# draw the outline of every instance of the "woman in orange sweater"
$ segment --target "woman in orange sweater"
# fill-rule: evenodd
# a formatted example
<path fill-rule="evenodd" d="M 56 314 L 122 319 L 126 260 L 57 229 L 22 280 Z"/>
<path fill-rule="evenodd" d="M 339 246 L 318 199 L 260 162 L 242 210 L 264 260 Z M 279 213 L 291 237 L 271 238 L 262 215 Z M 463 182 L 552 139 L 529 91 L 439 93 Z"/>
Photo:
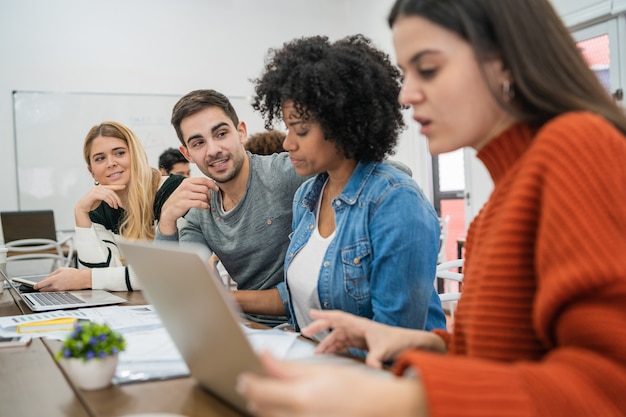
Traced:
<path fill-rule="evenodd" d="M 318 352 L 333 352 L 351 346 L 369 350 L 367 363 L 379 367 L 382 360 L 395 360 L 395 373 L 402 378 L 381 378 L 357 370 L 288 363 L 263 355 L 267 376 L 244 374 L 238 387 L 257 416 L 481 416 L 564 416 L 625 416 L 626 412 L 626 266 L 626 117 L 589 70 L 571 37 L 547 0 L 397 0 L 389 17 L 398 64 L 405 74 L 399 101 L 410 106 L 433 155 L 471 146 L 492 175 L 495 186 L 489 201 L 470 226 L 467 237 L 463 292 L 455 317 L 454 334 L 394 328 L 338 312 L 311 312 L 316 321 L 301 332 L 309 335 L 328 328 L 334 329 L 318 346 Z"/>

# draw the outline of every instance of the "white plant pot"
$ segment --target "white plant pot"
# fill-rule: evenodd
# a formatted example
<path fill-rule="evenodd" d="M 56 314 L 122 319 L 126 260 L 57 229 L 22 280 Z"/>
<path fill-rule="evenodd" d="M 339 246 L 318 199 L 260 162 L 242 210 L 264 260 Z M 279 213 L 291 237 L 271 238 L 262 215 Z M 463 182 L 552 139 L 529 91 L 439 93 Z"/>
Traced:
<path fill-rule="evenodd" d="M 110 385 L 118 363 L 118 354 L 112 356 L 108 356 L 104 359 L 93 359 L 85 361 L 77 358 L 64 358 L 60 360 L 68 376 L 77 387 L 86 390 L 95 390 L 105 388 Z"/>

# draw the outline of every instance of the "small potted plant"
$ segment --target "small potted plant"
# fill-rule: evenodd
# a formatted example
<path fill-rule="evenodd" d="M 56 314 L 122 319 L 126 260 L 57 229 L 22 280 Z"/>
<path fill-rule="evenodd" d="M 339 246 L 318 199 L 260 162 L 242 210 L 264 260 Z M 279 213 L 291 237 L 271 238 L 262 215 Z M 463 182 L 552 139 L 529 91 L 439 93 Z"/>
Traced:
<path fill-rule="evenodd" d="M 89 322 L 79 322 L 63 343 L 61 348 L 56 354 L 57 359 L 63 366 L 67 374 L 78 387 L 87 390 L 93 390 L 103 388 L 110 384 L 118 362 L 118 353 L 125 349 L 126 343 L 123 337 L 118 333 L 110 329 L 107 325 Z"/>

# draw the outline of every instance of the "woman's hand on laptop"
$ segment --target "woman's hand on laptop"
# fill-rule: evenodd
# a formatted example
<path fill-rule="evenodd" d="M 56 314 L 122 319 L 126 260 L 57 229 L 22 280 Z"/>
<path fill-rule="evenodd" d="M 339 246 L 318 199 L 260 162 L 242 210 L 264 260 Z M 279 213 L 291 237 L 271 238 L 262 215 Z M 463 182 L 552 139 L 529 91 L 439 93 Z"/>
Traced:
<path fill-rule="evenodd" d="M 80 270 L 75 268 L 61 267 L 54 271 L 47 277 L 35 285 L 34 289 L 42 292 L 59 291 L 75 290 L 91 288 L 91 269 Z"/>
<path fill-rule="evenodd" d="M 368 351 L 366 358 L 366 364 L 375 368 L 382 368 L 382 362 L 393 360 L 404 350 L 412 348 L 435 351 L 445 353 L 446 349 L 444 340 L 434 333 L 411 329 L 390 326 L 348 313 L 336 310 L 311 310 L 309 315 L 316 320 L 300 331 L 304 336 L 311 336 L 321 331 L 332 330 L 319 344 L 316 349 L 315 353 L 335 353 L 352 347 Z"/>
<path fill-rule="evenodd" d="M 397 417 L 412 416 L 424 416 L 426 412 L 423 389 L 419 380 L 410 378 L 396 378 L 386 373 L 375 373 L 361 367 L 313 364 L 308 364 L 274 359 L 269 353 L 263 353 L 260 358 L 268 376 L 246 373 L 238 378 L 237 391 L 248 400 L 248 408 L 251 413 L 260 417 L 284 416 L 309 417 L 318 416 L 335 417 L 359 417 L 379 415 L 387 415 Z"/>

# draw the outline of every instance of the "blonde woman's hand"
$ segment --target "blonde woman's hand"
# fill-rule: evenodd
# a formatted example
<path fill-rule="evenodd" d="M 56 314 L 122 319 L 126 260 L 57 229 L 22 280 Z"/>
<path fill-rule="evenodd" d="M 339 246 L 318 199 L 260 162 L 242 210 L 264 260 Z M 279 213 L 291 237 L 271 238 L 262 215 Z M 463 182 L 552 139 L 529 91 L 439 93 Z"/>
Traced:
<path fill-rule="evenodd" d="M 34 289 L 44 292 L 55 291 L 62 291 L 86 289 L 91 288 L 92 284 L 91 279 L 91 270 L 80 270 L 75 268 L 61 267 L 56 270 L 35 285 Z"/>
<path fill-rule="evenodd" d="M 112 208 L 117 209 L 124 206 L 118 192 L 125 189 L 126 185 L 117 184 L 111 185 L 98 185 L 89 190 L 75 205 L 75 215 L 76 225 L 80 227 L 91 227 L 91 222 L 88 213 L 98 207 L 103 201 Z"/>
<path fill-rule="evenodd" d="M 317 310 L 311 310 L 309 315 L 316 320 L 300 331 L 304 336 L 311 336 L 321 331 L 332 330 L 319 344 L 316 349 L 316 353 L 336 353 L 352 347 L 368 351 L 365 362 L 370 366 L 381 369 L 383 362 L 393 360 L 405 350 L 413 348 L 434 351 L 444 353 L 446 349 L 444 340 L 439 336 L 431 332 L 390 326 L 344 312 L 336 310 L 327 311 Z"/>

